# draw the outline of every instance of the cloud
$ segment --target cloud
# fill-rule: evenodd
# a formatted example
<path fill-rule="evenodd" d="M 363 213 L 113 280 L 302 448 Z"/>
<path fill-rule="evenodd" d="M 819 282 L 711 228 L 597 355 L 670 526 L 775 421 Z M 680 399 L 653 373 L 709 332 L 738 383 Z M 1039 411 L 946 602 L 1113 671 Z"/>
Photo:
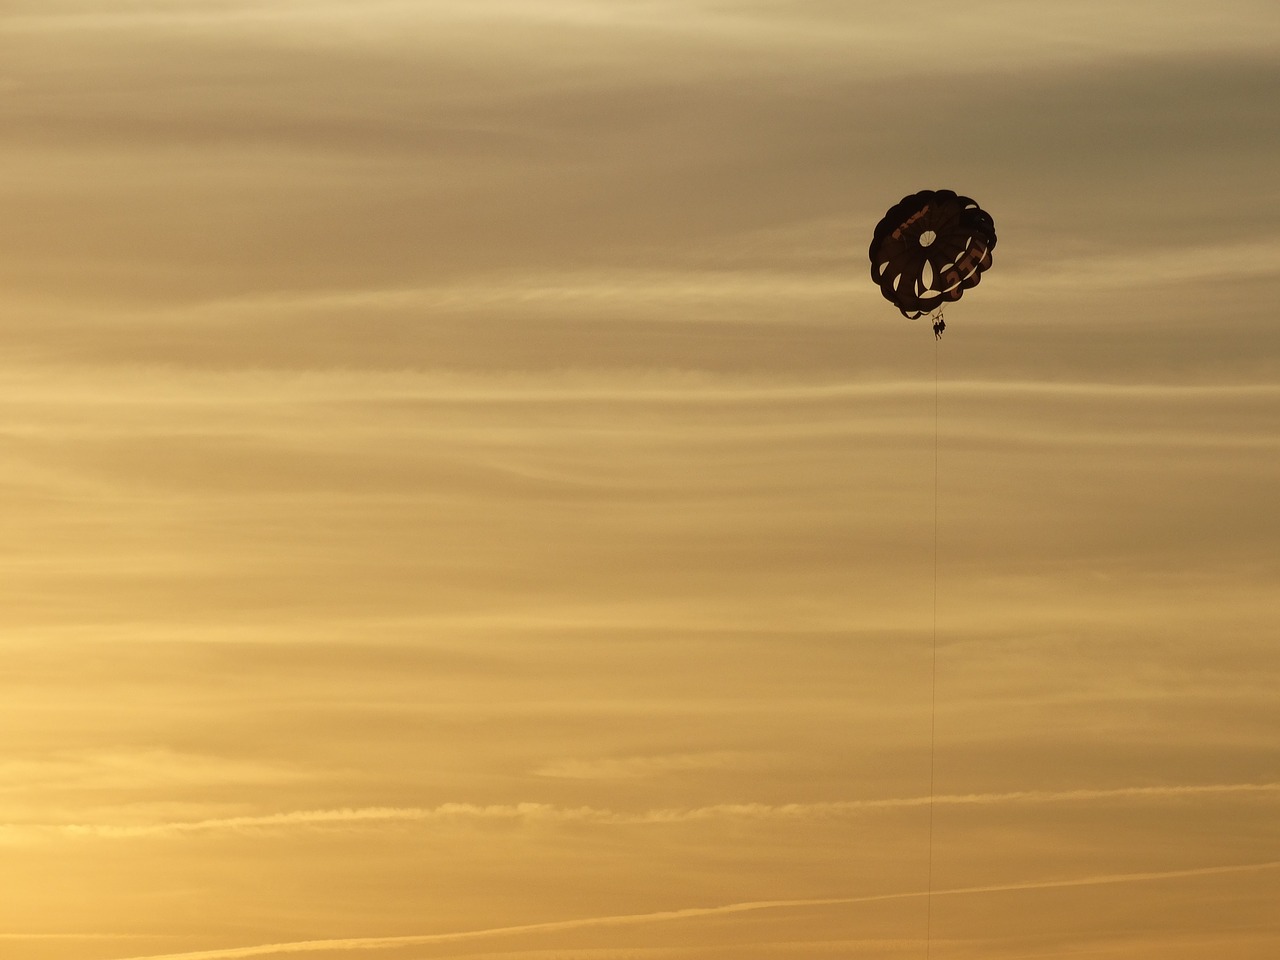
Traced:
<path fill-rule="evenodd" d="M 13 759 L 0 762 L 0 794 L 46 789 L 98 790 L 153 787 L 168 789 L 180 786 L 215 784 L 279 784 L 305 779 L 308 774 L 279 765 L 246 759 L 180 753 L 162 749 L 138 750 L 56 755 L 33 760 Z"/>
<path fill-rule="evenodd" d="M 732 752 L 715 752 L 638 757 L 607 758 L 588 760 L 562 759 L 546 764 L 534 771 L 535 775 L 552 778 L 582 780 L 617 780 L 638 779 L 688 771 L 733 769 L 741 768 L 750 762 L 750 755 Z"/>
<path fill-rule="evenodd" d="M 109 940 L 138 940 L 155 938 L 162 935 L 152 934 L 112 933 L 12 933 L 0 932 L 0 941 L 86 941 Z"/>
<path fill-rule="evenodd" d="M 1217 245 L 1188 244 L 1166 247 L 1152 246 L 1137 253 L 1127 252 L 1109 253 L 1099 256 L 1057 258 L 1036 264 L 1031 271 L 1017 270 L 1002 278 L 1001 291 L 994 296 L 1022 301 L 1029 297 L 1060 298 L 1064 293 L 1085 290 L 1107 295 L 1120 288 L 1166 287 L 1256 279 L 1274 279 L 1280 272 L 1280 238 L 1265 237 L 1257 239 Z"/>
<path fill-rule="evenodd" d="M 386 948 L 456 942 L 519 934 L 559 932 L 597 927 L 640 925 L 779 909 L 834 906 L 936 896 L 950 896 L 1137 883 L 1271 870 L 1280 867 L 1280 861 L 1263 862 L 1154 872 L 1100 875 L 1073 879 L 1030 881 L 928 891 L 909 891 L 865 896 L 743 902 L 710 907 L 696 907 L 639 914 L 585 918 L 443 933 L 386 937 L 369 937 L 289 942 L 129 958 L 127 960 L 236 960 L 240 958 L 287 953 Z"/>
<path fill-rule="evenodd" d="M 690 808 L 660 808 L 631 812 L 588 806 L 566 807 L 543 803 L 490 804 L 448 803 L 432 807 L 372 807 L 301 810 L 270 814 L 144 824 L 0 824 L 0 842 L 17 843 L 56 838 L 135 839 L 233 831 L 372 825 L 390 823 L 465 821 L 512 821 L 614 825 L 662 825 L 720 820 L 810 820 L 840 818 L 871 812 L 938 806 L 997 806 L 1009 804 L 1039 804 L 1177 800 L 1211 796 L 1280 794 L 1280 783 L 1250 783 L 1148 786 L 1056 791 L 1019 791 L 783 804 L 727 803 Z"/>

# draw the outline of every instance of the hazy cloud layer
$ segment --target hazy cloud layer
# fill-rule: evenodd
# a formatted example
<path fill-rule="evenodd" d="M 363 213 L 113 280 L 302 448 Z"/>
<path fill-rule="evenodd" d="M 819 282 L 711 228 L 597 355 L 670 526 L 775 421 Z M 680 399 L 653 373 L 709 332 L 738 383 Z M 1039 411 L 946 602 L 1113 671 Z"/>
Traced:
<path fill-rule="evenodd" d="M 0 18 L 0 455 L 0 728 L 7 732 L 0 768 L 0 936 L 15 960 L 246 956 L 303 950 L 425 956 L 699 960 L 919 956 L 928 881 L 937 955 L 1258 960 L 1276 955 L 1277 592 L 1280 215 L 1280 19 L 1271 0 L 879 4 L 822 0 L 367 0 L 13 0 Z M 945 338 L 901 319 L 866 277 L 872 225 L 899 196 L 930 186 L 960 189 L 993 213 L 1000 237 L 991 273 L 948 312 Z"/>
<path fill-rule="evenodd" d="M 217 960 L 283 953 L 325 951 L 341 949 L 370 949 L 465 940 L 522 933 L 544 933 L 588 927 L 656 923 L 758 911 L 810 907 L 829 907 L 894 899 L 923 897 L 922 891 L 868 897 L 748 902 L 712 907 L 698 907 L 627 916 L 597 917 L 491 929 L 399 937 L 306 941 L 136 958 L 131 960 Z M 1137 883 L 1161 880 L 1271 870 L 1280 865 L 1280 861 L 1189 870 L 1089 877 L 1076 879 L 936 890 L 938 897 L 987 893 Z"/>

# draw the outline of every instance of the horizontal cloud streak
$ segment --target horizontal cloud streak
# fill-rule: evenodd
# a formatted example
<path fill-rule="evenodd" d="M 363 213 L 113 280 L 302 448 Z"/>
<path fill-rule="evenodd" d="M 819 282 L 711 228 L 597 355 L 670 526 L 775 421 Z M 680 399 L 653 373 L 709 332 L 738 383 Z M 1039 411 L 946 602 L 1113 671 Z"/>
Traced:
<path fill-rule="evenodd" d="M 1264 862 L 1167 871 L 1103 875 L 1061 880 L 1030 881 L 925 891 L 911 891 L 863 896 L 744 902 L 711 907 L 698 907 L 639 914 L 586 918 L 436 934 L 303 941 L 128 958 L 132 960 L 235 960 L 239 958 L 286 953 L 311 952 L 345 949 L 372 949 L 454 942 L 520 934 L 558 932 L 596 927 L 637 925 L 781 909 L 847 905 L 936 896 L 951 896 L 1111 885 L 1203 877 L 1270 870 L 1280 867 L 1280 861 Z"/>
<path fill-rule="evenodd" d="M 434 807 L 375 807 L 302 810 L 273 814 L 137 825 L 82 824 L 7 824 L 0 827 L 0 840 L 19 841 L 42 837 L 128 839 L 230 831 L 437 821 L 512 821 L 648 825 L 674 824 L 724 819 L 765 820 L 797 820 L 834 818 L 868 812 L 938 806 L 995 806 L 1010 804 L 1078 803 L 1144 800 L 1159 801 L 1211 796 L 1280 794 L 1279 782 L 1151 786 L 1055 791 L 1021 791 L 785 804 L 729 803 L 692 808 L 670 808 L 628 812 L 587 806 L 563 807 L 537 802 L 485 805 L 451 802 Z"/>
<path fill-rule="evenodd" d="M 728 752 L 696 754 L 679 754 L 660 756 L 612 758 L 590 760 L 565 759 L 546 764 L 535 771 L 535 775 L 557 779 L 584 780 L 625 780 L 645 778 L 675 772 L 740 768 L 750 763 L 750 755 Z"/>
<path fill-rule="evenodd" d="M 91 941 L 114 940 L 135 940 L 156 939 L 161 934 L 129 933 L 24 933 L 0 932 L 0 941 Z"/>
<path fill-rule="evenodd" d="M 575 369 L 561 370 L 554 379 L 517 372 L 465 373 L 444 369 L 368 371 L 320 370 L 284 376 L 277 372 L 176 372 L 169 367 L 139 368 L 129 371 L 88 371 L 75 367 L 52 367 L 33 374 L 30 370 L 7 370 L 0 379 L 0 398 L 12 401 L 20 398 L 38 412 L 42 404 L 86 414 L 78 405 L 92 403 L 111 411 L 116 420 L 132 404 L 151 406 L 165 401 L 196 417 L 207 401 L 209 414 L 223 416 L 243 408 L 259 408 L 265 401 L 293 405 L 390 401 L 446 403 L 619 402 L 710 404 L 806 402 L 865 397 L 933 397 L 933 381 L 896 379 L 801 383 L 750 375 L 726 376 L 694 369 L 622 373 Z M 1280 384 L 1272 382 L 1138 382 L 959 378 L 947 380 L 943 388 L 949 394 L 1200 403 L 1211 400 L 1280 400 Z"/>

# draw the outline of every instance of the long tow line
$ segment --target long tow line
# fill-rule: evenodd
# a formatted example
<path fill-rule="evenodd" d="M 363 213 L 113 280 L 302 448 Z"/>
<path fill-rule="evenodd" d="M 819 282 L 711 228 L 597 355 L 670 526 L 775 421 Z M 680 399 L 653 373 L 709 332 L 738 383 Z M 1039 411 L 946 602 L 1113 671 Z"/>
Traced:
<path fill-rule="evenodd" d="M 926 898 L 926 926 L 925 959 L 929 960 L 932 940 L 932 905 L 934 850 L 934 827 L 936 748 L 937 684 L 938 573 L 938 533 L 939 447 L 939 340 L 935 336 L 934 471 L 933 552 L 933 585 L 930 689 L 930 742 L 928 840 Z"/>

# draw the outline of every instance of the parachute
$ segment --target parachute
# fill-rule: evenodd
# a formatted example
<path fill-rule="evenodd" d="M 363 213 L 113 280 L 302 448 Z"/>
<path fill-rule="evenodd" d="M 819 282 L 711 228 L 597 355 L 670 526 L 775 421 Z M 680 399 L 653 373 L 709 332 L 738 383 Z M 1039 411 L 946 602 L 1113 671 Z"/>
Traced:
<path fill-rule="evenodd" d="M 932 313 L 962 296 L 964 290 L 977 285 L 983 272 L 992 265 L 992 252 L 997 240 L 992 218 L 972 200 L 948 189 L 911 194 L 889 209 L 875 229 L 869 249 L 872 280 L 878 284 L 883 295 L 911 320 Z"/>

